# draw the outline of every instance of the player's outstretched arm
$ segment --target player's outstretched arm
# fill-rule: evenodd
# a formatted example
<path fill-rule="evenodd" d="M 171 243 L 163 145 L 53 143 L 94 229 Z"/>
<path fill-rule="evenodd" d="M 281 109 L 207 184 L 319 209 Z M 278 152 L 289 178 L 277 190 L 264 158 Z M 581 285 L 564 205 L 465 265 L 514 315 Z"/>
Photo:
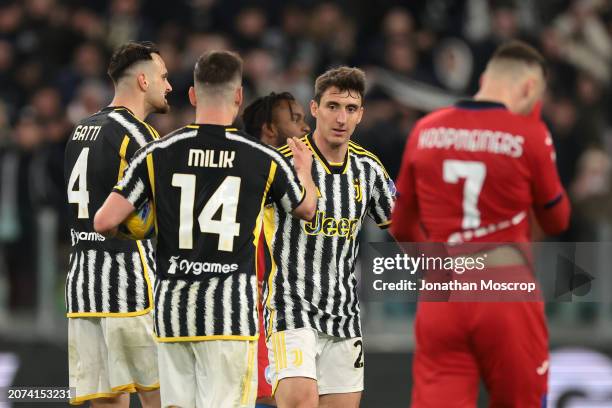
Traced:
<path fill-rule="evenodd" d="M 313 158 L 310 150 L 299 138 L 291 138 L 286 141 L 293 154 L 294 166 L 299 180 L 305 190 L 305 195 L 301 204 L 293 210 L 292 214 L 296 217 L 306 220 L 311 220 L 315 215 L 317 204 L 317 189 L 311 175 Z"/>
<path fill-rule="evenodd" d="M 106 236 L 115 236 L 117 232 L 117 228 L 136 208 L 125 198 L 121 195 L 112 191 L 100 209 L 96 213 L 94 219 L 94 228 L 96 232 Z"/>

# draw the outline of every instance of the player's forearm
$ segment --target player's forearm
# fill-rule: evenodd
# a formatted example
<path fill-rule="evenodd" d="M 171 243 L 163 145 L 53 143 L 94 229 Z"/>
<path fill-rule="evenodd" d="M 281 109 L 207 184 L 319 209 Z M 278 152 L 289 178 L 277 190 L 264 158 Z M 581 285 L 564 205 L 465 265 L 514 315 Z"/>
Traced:
<path fill-rule="evenodd" d="M 571 210 L 569 200 L 566 194 L 564 192 L 560 199 L 552 205 L 548 205 L 540 208 L 535 208 L 534 211 L 539 225 L 546 234 L 553 235 L 557 235 L 563 232 L 569 227 L 569 223 Z"/>
<path fill-rule="evenodd" d="M 315 215 L 317 206 L 317 189 L 309 171 L 307 175 L 302 174 L 301 176 L 299 171 L 298 173 L 298 177 L 305 191 L 304 198 L 302 202 L 295 210 L 293 214 L 297 217 L 308 221 L 313 219 Z"/>
<path fill-rule="evenodd" d="M 134 210 L 134 206 L 126 199 L 118 193 L 113 192 L 109 195 L 104 203 L 96 213 L 94 220 L 94 230 L 102 235 L 113 236 L 116 234 L 118 225 Z"/>

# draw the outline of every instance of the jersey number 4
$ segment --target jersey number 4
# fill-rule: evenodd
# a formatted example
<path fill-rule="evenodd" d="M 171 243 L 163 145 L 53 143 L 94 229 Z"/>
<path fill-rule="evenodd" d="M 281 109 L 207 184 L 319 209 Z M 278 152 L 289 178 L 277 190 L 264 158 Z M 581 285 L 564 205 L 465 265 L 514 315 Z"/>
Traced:
<path fill-rule="evenodd" d="M 202 233 L 219 234 L 218 251 L 233 251 L 234 237 L 239 235 L 240 224 L 236 222 L 237 209 L 241 182 L 241 177 L 227 176 L 207 201 L 197 219 Z M 193 249 L 193 236 L 194 208 L 196 184 L 196 175 L 190 174 L 174 173 L 172 180 L 172 186 L 181 188 L 180 203 L 179 228 L 179 249 Z M 221 207 L 221 215 L 220 220 L 211 219 L 219 211 Z"/>
<path fill-rule="evenodd" d="M 67 196 L 68 198 L 68 203 L 74 204 L 78 204 L 78 219 L 85 219 L 89 218 L 88 203 L 89 205 L 89 193 L 87 190 L 87 168 L 89 148 L 83 148 L 77 159 L 71 172 L 68 184 Z M 78 179 L 78 189 L 74 190 L 77 183 Z"/>
<path fill-rule="evenodd" d="M 457 184 L 461 178 L 465 179 L 463 190 L 463 194 L 462 207 L 463 211 L 462 228 L 467 229 L 479 228 L 481 222 L 480 213 L 478 209 L 478 200 L 486 175 L 486 167 L 484 163 L 476 161 L 444 160 L 443 165 L 443 178 L 446 183 Z"/>

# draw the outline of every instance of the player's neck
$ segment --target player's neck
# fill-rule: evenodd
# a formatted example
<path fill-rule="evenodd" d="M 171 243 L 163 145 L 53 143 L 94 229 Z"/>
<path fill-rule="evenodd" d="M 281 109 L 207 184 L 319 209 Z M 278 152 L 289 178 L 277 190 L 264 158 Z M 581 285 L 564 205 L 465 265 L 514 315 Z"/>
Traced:
<path fill-rule="evenodd" d="M 482 88 L 474 95 L 473 99 L 477 101 L 481 101 L 496 102 L 501 103 L 508 107 L 510 103 L 509 97 L 507 92 L 505 88 L 494 86 L 487 86 Z"/>
<path fill-rule="evenodd" d="M 348 142 L 340 145 L 332 145 L 327 142 L 320 134 L 316 128 L 313 133 L 313 139 L 318 149 L 325 158 L 329 163 L 340 163 L 344 161 L 348 147 Z"/>
<path fill-rule="evenodd" d="M 129 109 L 139 120 L 144 121 L 152 111 L 147 105 L 144 98 L 144 93 L 138 91 L 120 84 L 115 89 L 115 95 L 109 106 L 122 106 Z"/>
<path fill-rule="evenodd" d="M 117 107 L 121 106 L 129 109 L 134 115 L 138 120 L 144 121 L 150 112 L 146 107 L 144 101 L 137 98 L 122 94 L 123 93 L 116 93 L 114 99 L 110 102 L 109 106 L 113 107 Z"/>
<path fill-rule="evenodd" d="M 195 120 L 196 124 L 209 125 L 231 126 L 234 120 L 235 115 L 234 112 L 227 109 L 220 109 L 215 107 L 197 106 Z"/>

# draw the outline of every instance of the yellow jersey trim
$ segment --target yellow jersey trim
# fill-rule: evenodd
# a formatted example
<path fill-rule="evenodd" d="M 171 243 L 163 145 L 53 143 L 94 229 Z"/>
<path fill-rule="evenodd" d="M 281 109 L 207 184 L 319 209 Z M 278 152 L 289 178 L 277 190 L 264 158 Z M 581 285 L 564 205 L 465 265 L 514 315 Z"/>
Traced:
<path fill-rule="evenodd" d="M 293 155 L 291 150 L 287 143 L 284 145 L 277 148 L 277 151 L 282 154 L 286 157 L 289 157 Z M 308 139 L 308 137 L 307 139 L 307 135 L 305 135 L 299 139 L 306 144 Z"/>
<path fill-rule="evenodd" d="M 275 367 L 276 373 L 280 375 L 280 370 L 287 368 L 286 344 L 285 337 L 285 332 L 281 331 L 273 334 L 270 339 L 275 362 Z M 272 397 L 275 393 L 279 382 L 277 374 L 276 379 L 277 378 L 272 386 Z"/>
<path fill-rule="evenodd" d="M 140 391 L 151 391 L 156 390 L 160 388 L 160 384 L 156 383 L 150 386 L 146 386 L 135 383 L 131 383 L 111 388 L 111 392 L 90 394 L 83 396 L 77 397 L 70 400 L 70 405 L 79 405 L 85 402 L 93 399 L 102 398 L 108 398 L 116 396 L 123 393 L 132 393 Z"/>
<path fill-rule="evenodd" d="M 257 217 L 256 222 L 255 228 L 253 232 L 254 239 L 253 242 L 257 248 L 259 240 L 259 236 L 261 232 L 263 212 L 266 198 L 275 177 L 275 174 L 278 166 L 275 161 L 271 161 L 269 172 L 260 206 L 260 211 Z"/>
<path fill-rule="evenodd" d="M 155 140 L 159 139 L 159 135 L 157 131 L 149 124 L 144 121 L 141 120 L 137 117 L 136 117 L 132 111 L 124 107 L 123 108 L 119 108 L 125 110 L 139 122 L 148 130 L 150 135 Z"/>
<path fill-rule="evenodd" d="M 377 156 L 358 145 L 353 142 L 349 141 L 349 150 L 358 155 L 370 157 L 378 163 L 382 169 L 384 173 L 386 178 L 388 179 L 390 178 L 384 166 L 380 160 Z"/>
<path fill-rule="evenodd" d="M 144 247 L 140 241 L 136 242 L 138 249 L 139 253 L 143 267 L 143 272 L 145 281 L 147 285 L 147 290 L 148 294 L 149 304 L 151 307 L 153 304 L 153 298 L 152 285 L 149 279 L 148 266 L 146 260 L 146 256 L 144 252 Z"/>
<path fill-rule="evenodd" d="M 332 174 L 332 173 L 328 167 L 325 162 L 319 155 L 313 147 L 310 141 L 310 140 L 307 139 L 305 143 L 313 153 L 314 157 L 320 162 L 327 174 Z"/>
<path fill-rule="evenodd" d="M 115 313 L 111 312 L 80 312 L 68 313 L 65 315 L 69 318 L 84 317 L 131 317 L 143 315 L 149 313 L 152 309 L 152 302 L 150 306 L 142 310 L 131 312 L 119 312 Z"/>
<path fill-rule="evenodd" d="M 125 135 L 121 144 L 119 153 L 120 157 L 120 163 L 118 172 L 117 183 L 121 180 L 123 176 L 128 163 L 127 164 L 126 155 L 127 150 L 130 140 L 129 135 Z"/>
<path fill-rule="evenodd" d="M 256 276 L 259 276 L 259 267 L 258 262 L 259 246 L 261 231 L 264 226 L 264 207 L 266 198 L 274 179 L 277 168 L 277 162 L 271 161 L 269 173 L 260 206 L 260 210 L 256 219 L 255 227 L 253 233 L 253 241 L 255 248 L 255 254 L 254 259 Z M 260 289 L 257 292 L 257 308 L 259 313 L 261 301 L 260 303 Z M 265 241 L 265 235 L 264 238 Z"/>
<path fill-rule="evenodd" d="M 382 227 L 390 225 L 392 222 L 392 220 L 389 220 L 384 222 L 376 225 L 379 227 Z"/>
<path fill-rule="evenodd" d="M 271 206 L 264 209 L 264 224 L 263 222 L 264 230 L 265 244 L 267 245 L 271 255 L 271 269 L 268 278 L 268 288 L 269 288 L 265 302 L 265 308 L 271 311 L 270 320 L 267 333 L 271 333 L 273 319 L 275 311 L 270 308 L 271 299 L 274 293 L 273 286 L 273 282 L 278 269 L 274 259 L 271 244 L 276 229 L 274 207 Z"/>
<path fill-rule="evenodd" d="M 248 357 L 247 370 L 246 375 L 244 379 L 245 382 L 243 386 L 243 391 L 241 401 L 241 405 L 246 405 L 249 401 L 249 397 L 251 385 L 251 378 L 253 374 L 254 368 L 255 352 L 256 342 L 252 341 L 249 341 L 248 346 Z"/>
<path fill-rule="evenodd" d="M 150 386 L 146 386 L 135 383 L 127 384 L 119 386 L 112 387 L 112 392 L 125 392 L 132 393 L 140 391 L 152 391 L 160 388 L 160 384 L 159 382 Z"/>
<path fill-rule="evenodd" d="M 147 128 L 149 131 L 153 139 L 155 140 L 159 139 L 159 135 L 157 131 L 149 124 L 145 122 L 142 122 Z"/>
<path fill-rule="evenodd" d="M 233 335 L 210 335 L 206 336 L 196 336 L 174 337 L 156 337 L 156 341 L 164 343 L 165 342 L 181 342 L 196 341 L 219 340 L 249 340 L 249 341 L 258 339 L 258 335 L 251 336 Z"/>
<path fill-rule="evenodd" d="M 155 233 L 158 234 L 158 225 L 156 213 L 155 189 L 155 178 L 154 165 L 152 153 L 149 153 L 146 158 L 147 162 L 147 169 L 153 198 L 152 203 L 152 210 L 155 215 L 154 218 Z"/>
<path fill-rule="evenodd" d="M 91 400 L 101 398 L 109 398 L 117 396 L 117 395 L 123 393 L 121 392 L 112 392 L 108 393 L 98 393 L 86 395 L 84 396 L 71 399 L 69 403 L 72 405 L 80 405 L 85 402 Z"/>

